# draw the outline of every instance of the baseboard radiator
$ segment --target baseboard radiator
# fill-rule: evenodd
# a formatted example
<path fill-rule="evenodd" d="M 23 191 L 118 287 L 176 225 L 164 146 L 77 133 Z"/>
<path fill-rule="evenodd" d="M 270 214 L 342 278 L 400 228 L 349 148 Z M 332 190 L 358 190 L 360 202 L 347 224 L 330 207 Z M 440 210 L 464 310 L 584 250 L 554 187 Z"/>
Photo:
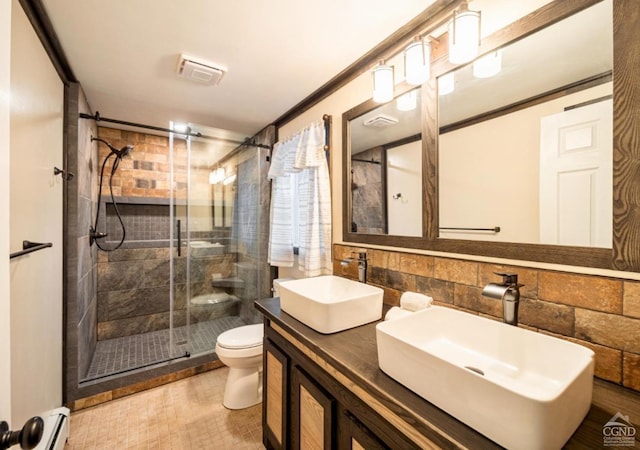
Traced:
<path fill-rule="evenodd" d="M 64 406 L 51 411 L 48 416 L 42 416 L 44 423 L 44 430 L 42 438 L 40 442 L 35 448 L 35 450 L 63 450 L 66 442 L 69 436 L 69 420 L 70 410 Z"/>

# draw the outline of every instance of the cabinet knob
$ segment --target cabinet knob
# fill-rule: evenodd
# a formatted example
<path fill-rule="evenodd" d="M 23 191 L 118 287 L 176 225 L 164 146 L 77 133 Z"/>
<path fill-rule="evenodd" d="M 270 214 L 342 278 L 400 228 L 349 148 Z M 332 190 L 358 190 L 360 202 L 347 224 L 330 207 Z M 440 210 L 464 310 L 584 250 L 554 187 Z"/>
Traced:
<path fill-rule="evenodd" d="M 42 438 L 44 430 L 44 420 L 40 417 L 36 416 L 29 419 L 20 431 L 10 431 L 8 423 L 4 421 L 0 422 L 0 450 L 4 450 L 9 448 L 14 445 L 19 444 L 21 448 L 29 450 L 35 448 L 39 443 Z"/>

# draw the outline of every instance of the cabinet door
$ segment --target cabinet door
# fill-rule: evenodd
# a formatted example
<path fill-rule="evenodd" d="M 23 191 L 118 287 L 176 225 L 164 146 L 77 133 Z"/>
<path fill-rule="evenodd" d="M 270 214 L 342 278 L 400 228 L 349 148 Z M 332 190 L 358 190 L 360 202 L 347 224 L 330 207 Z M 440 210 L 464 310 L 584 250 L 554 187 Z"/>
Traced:
<path fill-rule="evenodd" d="M 288 375 L 288 359 L 277 347 L 272 344 L 270 340 L 264 339 L 264 357 L 263 364 L 264 368 L 263 387 L 263 441 L 266 447 L 270 449 L 288 449 L 287 423 Z"/>
<path fill-rule="evenodd" d="M 348 411 L 341 409 L 339 419 L 338 430 L 339 428 L 339 439 L 340 443 L 339 448 L 343 449 L 360 450 L 385 450 L 389 448 L 383 443 L 355 417 Z"/>
<path fill-rule="evenodd" d="M 334 418 L 335 400 L 309 378 L 298 366 L 293 366 L 291 374 L 292 378 L 291 387 L 291 432 L 294 449 L 313 450 L 322 450 L 335 448 L 335 430 L 336 426 Z"/>

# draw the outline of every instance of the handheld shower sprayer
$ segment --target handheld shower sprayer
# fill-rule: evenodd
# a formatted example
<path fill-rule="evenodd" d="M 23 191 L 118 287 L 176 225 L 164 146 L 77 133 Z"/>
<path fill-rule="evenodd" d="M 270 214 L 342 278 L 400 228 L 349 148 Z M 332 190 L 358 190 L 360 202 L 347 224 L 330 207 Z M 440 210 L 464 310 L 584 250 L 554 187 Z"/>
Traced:
<path fill-rule="evenodd" d="M 117 158 L 121 158 L 125 156 L 130 153 L 133 148 L 133 145 L 127 145 L 119 149 L 116 148 L 107 141 L 103 139 L 91 136 L 91 142 L 98 141 L 104 144 L 111 150 L 111 154 L 115 154 Z M 110 155 L 106 158 L 108 159 Z"/>
<path fill-rule="evenodd" d="M 98 248 L 104 251 L 112 251 L 121 247 L 125 239 L 126 233 L 126 229 L 113 194 L 113 177 L 123 157 L 129 154 L 134 147 L 130 144 L 118 149 L 105 140 L 91 136 L 91 142 L 96 141 L 103 143 L 109 148 L 111 152 L 105 158 L 101 166 L 96 215 L 94 223 L 90 228 L 89 238 L 91 246 L 95 242 Z M 101 202 L 103 177 L 107 161 L 111 158 L 112 154 L 116 156 L 112 166 L 109 181 L 109 185 L 112 203 L 122 229 L 122 237 L 119 243 L 113 248 L 109 249 L 102 247 L 98 240 L 107 237 L 107 233 L 97 231 L 98 221 Z"/>

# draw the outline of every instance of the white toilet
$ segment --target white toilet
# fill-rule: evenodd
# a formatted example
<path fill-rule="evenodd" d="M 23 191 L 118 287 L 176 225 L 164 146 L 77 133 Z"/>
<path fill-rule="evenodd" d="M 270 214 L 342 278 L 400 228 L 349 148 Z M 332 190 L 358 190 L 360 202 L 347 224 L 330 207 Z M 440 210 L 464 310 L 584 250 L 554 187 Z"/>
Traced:
<path fill-rule="evenodd" d="M 221 362 L 230 368 L 225 388 L 223 404 L 227 409 L 243 409 L 260 403 L 262 399 L 263 341 L 263 324 L 257 324 L 237 327 L 224 332 L 218 336 L 215 350 Z"/>

